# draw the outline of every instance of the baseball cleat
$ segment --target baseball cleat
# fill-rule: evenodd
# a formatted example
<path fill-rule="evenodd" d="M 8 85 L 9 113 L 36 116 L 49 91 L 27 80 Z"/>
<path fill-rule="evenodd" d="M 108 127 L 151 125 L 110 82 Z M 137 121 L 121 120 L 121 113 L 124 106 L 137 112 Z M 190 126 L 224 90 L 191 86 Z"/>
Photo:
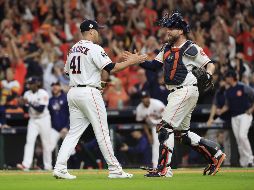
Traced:
<path fill-rule="evenodd" d="M 167 167 L 165 168 L 161 171 L 159 171 L 156 169 L 155 169 L 148 171 L 150 173 L 143 175 L 146 177 L 173 177 L 173 173 L 171 167 Z"/>
<path fill-rule="evenodd" d="M 150 172 L 156 170 L 156 168 L 152 168 L 147 166 L 141 166 L 140 169 L 145 170 L 148 172 Z"/>
<path fill-rule="evenodd" d="M 22 164 L 17 164 L 16 167 L 21 170 L 25 171 L 29 171 L 29 168 L 26 167 Z"/>
<path fill-rule="evenodd" d="M 213 164 L 208 164 L 208 166 L 204 169 L 203 174 L 204 175 L 206 175 L 208 171 L 210 171 L 211 168 Z"/>
<path fill-rule="evenodd" d="M 69 174 L 67 170 L 54 170 L 53 173 L 53 177 L 55 177 L 57 179 L 70 179 L 68 180 L 76 179 L 76 176 Z"/>
<path fill-rule="evenodd" d="M 212 164 L 210 170 L 211 171 L 207 174 L 210 175 L 216 175 L 216 174 L 220 169 L 220 167 L 223 162 L 226 158 L 226 154 L 224 153 L 223 153 L 216 159 L 218 160 L 217 164 Z"/>
<path fill-rule="evenodd" d="M 133 176 L 133 174 L 131 174 L 127 173 L 123 171 L 119 173 L 110 173 L 108 176 L 108 178 L 113 178 L 111 179 L 116 178 L 132 178 Z"/>

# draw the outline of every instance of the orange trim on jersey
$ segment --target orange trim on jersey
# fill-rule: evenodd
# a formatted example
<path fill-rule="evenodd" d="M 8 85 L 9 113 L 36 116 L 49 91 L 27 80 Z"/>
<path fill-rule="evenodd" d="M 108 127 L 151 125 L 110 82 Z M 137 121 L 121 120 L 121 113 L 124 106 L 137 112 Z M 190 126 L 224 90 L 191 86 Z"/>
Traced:
<path fill-rule="evenodd" d="M 164 60 L 167 59 L 171 52 L 169 49 L 165 54 L 164 52 L 163 58 Z"/>
<path fill-rule="evenodd" d="M 114 155 L 112 155 L 109 148 L 111 148 L 111 144 L 109 144 L 109 147 L 106 140 L 107 135 L 106 137 L 107 134 L 104 134 L 104 130 L 102 126 L 102 123 L 100 113 L 98 108 L 97 103 L 94 96 L 93 91 L 91 88 L 91 92 L 92 96 L 96 109 L 98 118 L 100 125 L 101 130 L 104 142 L 106 146 L 106 148 L 112 163 L 119 169 L 119 166 L 118 168 L 116 161 L 115 163 L 115 159 Z"/>
<path fill-rule="evenodd" d="M 175 52 L 179 51 L 180 49 L 181 48 L 176 48 L 172 47 L 171 50 Z"/>
<path fill-rule="evenodd" d="M 178 63 L 179 55 L 179 51 L 176 51 L 175 53 L 175 57 L 173 67 L 170 73 L 170 79 L 171 81 L 174 77 L 176 72 L 176 70 Z"/>

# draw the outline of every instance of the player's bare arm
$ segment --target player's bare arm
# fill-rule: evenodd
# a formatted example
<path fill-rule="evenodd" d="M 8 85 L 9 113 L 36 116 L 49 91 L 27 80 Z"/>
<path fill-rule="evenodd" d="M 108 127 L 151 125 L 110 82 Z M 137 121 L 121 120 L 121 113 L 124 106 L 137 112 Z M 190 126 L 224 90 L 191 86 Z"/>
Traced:
<path fill-rule="evenodd" d="M 229 110 L 229 109 L 228 105 L 224 105 L 221 109 L 217 109 L 216 112 L 217 115 L 221 115 Z"/>
<path fill-rule="evenodd" d="M 211 108 L 209 118 L 207 122 L 207 126 L 210 127 L 212 124 L 214 120 L 214 117 L 216 113 L 217 107 L 214 103 Z"/>

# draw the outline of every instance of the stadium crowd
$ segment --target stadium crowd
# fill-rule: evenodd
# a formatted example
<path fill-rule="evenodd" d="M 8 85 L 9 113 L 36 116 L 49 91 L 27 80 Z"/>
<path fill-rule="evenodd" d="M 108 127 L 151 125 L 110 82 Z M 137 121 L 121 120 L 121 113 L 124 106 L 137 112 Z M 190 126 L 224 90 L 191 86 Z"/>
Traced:
<path fill-rule="evenodd" d="M 0 0 L 0 119 L 1 127 L 7 127 L 4 117 L 6 112 L 22 112 L 18 105 L 18 97 L 22 95 L 26 89 L 26 79 L 34 75 L 41 79 L 43 88 L 51 95 L 51 84 L 59 82 L 66 93 L 68 89 L 68 78 L 64 72 L 64 64 L 70 47 L 80 39 L 79 24 L 85 19 L 92 19 L 105 26 L 101 33 L 100 43 L 114 63 L 120 61 L 123 50 L 136 51 L 148 54 L 151 60 L 156 56 L 165 41 L 165 32 L 156 25 L 156 20 L 161 18 L 166 13 L 170 13 L 174 10 L 179 10 L 188 21 L 192 30 L 188 37 L 203 48 L 204 52 L 216 63 L 216 72 L 213 78 L 215 85 L 215 90 L 208 95 L 200 98 L 199 103 L 207 103 L 211 104 L 214 94 L 226 72 L 231 69 L 236 70 L 238 80 L 254 88 L 254 0 L 175 0 L 83 0 L 59 0 L 55 1 L 49 0 Z M 104 91 L 103 95 L 108 108 L 123 109 L 129 106 L 137 106 L 140 102 L 140 93 L 144 90 L 149 91 L 152 98 L 159 99 L 166 105 L 168 92 L 163 83 L 163 73 L 152 73 L 137 66 L 133 66 L 115 75 L 110 77 L 108 86 Z"/>

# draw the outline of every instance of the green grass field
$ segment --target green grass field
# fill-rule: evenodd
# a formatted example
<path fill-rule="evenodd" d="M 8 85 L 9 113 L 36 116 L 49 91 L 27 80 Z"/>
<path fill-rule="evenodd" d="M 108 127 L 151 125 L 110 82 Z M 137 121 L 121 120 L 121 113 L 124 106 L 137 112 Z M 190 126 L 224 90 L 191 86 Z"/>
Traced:
<path fill-rule="evenodd" d="M 99 189 L 108 190 L 164 190 L 168 189 L 175 190 L 197 190 L 201 189 L 206 190 L 254 190 L 254 169 L 222 168 L 220 172 L 215 176 L 201 176 L 202 169 L 180 169 L 174 170 L 174 178 L 147 178 L 143 177 L 144 171 L 140 170 L 125 170 L 134 174 L 133 179 L 108 179 L 106 170 L 81 170 L 69 171 L 73 174 L 78 176 L 76 180 L 57 180 L 53 178 L 50 172 L 36 171 L 25 172 L 17 171 L 0 171 L 0 190 L 74 190 L 101 190 Z"/>

